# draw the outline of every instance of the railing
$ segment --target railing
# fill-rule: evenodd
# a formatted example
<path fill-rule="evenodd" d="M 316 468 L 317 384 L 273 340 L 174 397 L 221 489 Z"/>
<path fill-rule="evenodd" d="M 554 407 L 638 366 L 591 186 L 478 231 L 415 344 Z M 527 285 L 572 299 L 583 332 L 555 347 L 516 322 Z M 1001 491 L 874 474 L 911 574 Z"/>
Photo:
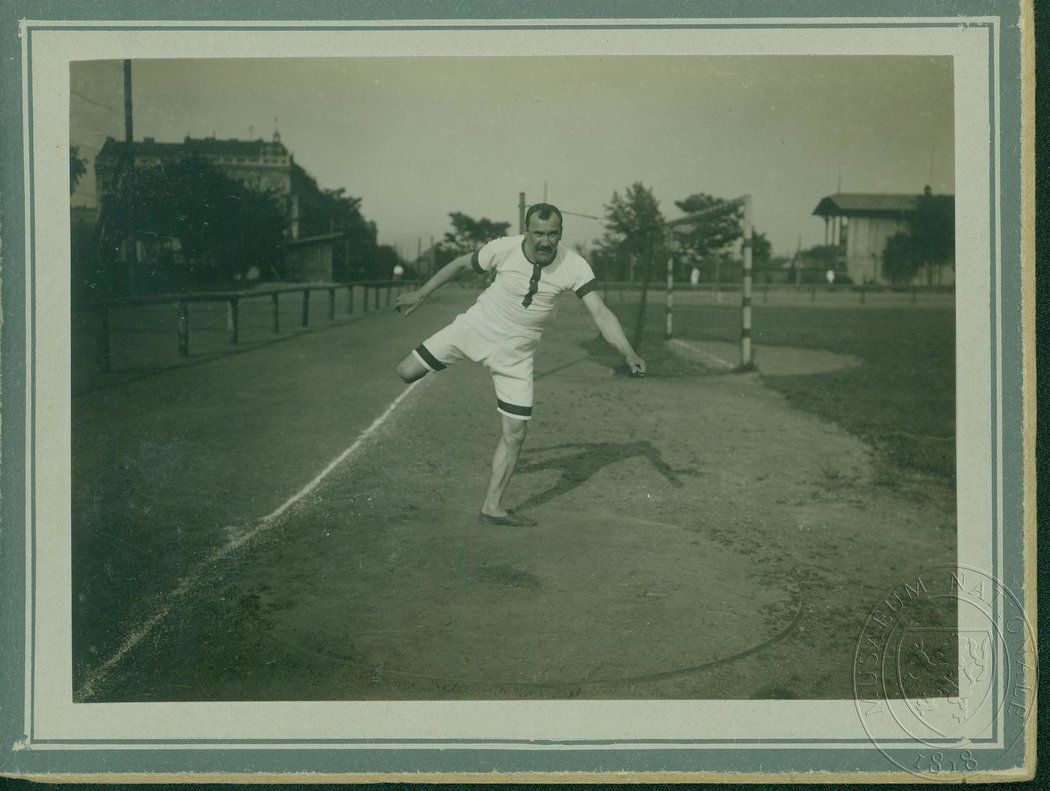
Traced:
<path fill-rule="evenodd" d="M 753 286 L 753 292 L 768 301 L 768 294 L 802 294 L 813 300 L 820 294 L 854 295 L 861 304 L 865 303 L 867 295 L 876 294 L 907 295 L 914 303 L 923 295 L 954 294 L 954 286 L 915 284 L 904 285 L 835 283 L 830 285 L 823 282 L 791 283 L 758 283 Z M 674 281 L 675 293 L 722 294 L 740 294 L 742 290 L 742 281 L 725 280 L 720 282 L 705 281 L 695 284 L 683 281 Z M 598 279 L 599 289 L 607 302 L 611 296 L 623 298 L 625 294 L 640 292 L 645 287 L 641 281 L 606 281 Z M 647 289 L 652 292 L 667 290 L 663 279 L 652 278 Z"/>
<path fill-rule="evenodd" d="M 327 314 L 329 322 L 336 319 L 336 295 L 338 291 L 347 290 L 346 314 L 354 313 L 355 288 L 363 291 L 362 312 L 372 311 L 380 310 L 382 300 L 388 309 L 402 290 L 416 288 L 418 281 L 388 280 L 384 281 L 362 281 L 346 283 L 319 283 L 271 286 L 247 290 L 163 294 L 108 300 L 92 300 L 84 306 L 96 312 L 97 320 L 96 342 L 96 364 L 99 370 L 109 372 L 111 363 L 109 312 L 115 308 L 173 304 L 177 309 L 177 345 L 179 357 L 188 357 L 190 352 L 190 305 L 196 303 L 225 302 L 227 306 L 226 337 L 230 345 L 239 343 L 239 306 L 242 301 L 269 298 L 271 302 L 271 329 L 274 334 L 280 333 L 280 294 L 302 293 L 300 325 L 307 328 L 310 320 L 310 296 L 312 292 L 327 292 Z"/>

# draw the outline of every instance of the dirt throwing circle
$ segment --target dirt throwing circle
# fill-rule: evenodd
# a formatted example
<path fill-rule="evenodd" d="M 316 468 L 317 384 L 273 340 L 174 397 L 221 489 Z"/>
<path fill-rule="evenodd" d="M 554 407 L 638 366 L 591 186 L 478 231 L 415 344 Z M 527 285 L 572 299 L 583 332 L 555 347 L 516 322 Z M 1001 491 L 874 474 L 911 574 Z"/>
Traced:
<path fill-rule="evenodd" d="M 361 563 L 349 569 L 354 593 L 323 616 L 306 621 L 294 617 L 295 607 L 269 614 L 278 635 L 384 674 L 485 684 L 528 685 L 597 684 L 657 677 L 732 661 L 788 633 L 799 612 L 799 593 L 792 580 L 773 580 L 745 554 L 724 547 L 682 527 L 649 520 L 595 513 L 563 515 L 536 528 L 490 528 L 474 526 L 423 541 L 398 541 L 397 526 L 387 538 L 402 549 L 382 563 Z"/>

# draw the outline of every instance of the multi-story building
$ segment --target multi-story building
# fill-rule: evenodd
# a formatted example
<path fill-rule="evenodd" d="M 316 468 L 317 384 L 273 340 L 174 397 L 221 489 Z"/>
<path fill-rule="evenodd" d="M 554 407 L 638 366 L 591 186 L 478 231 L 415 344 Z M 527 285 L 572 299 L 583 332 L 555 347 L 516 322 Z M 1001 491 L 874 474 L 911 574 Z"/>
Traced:
<path fill-rule="evenodd" d="M 282 143 L 276 132 L 270 141 L 262 139 L 246 140 L 186 137 L 181 143 L 157 142 L 152 136 L 133 143 L 134 163 L 135 168 L 158 165 L 192 155 L 205 160 L 227 175 L 254 189 L 271 192 L 277 196 L 288 222 L 287 233 L 290 239 L 322 233 L 329 230 L 322 215 L 323 195 L 314 178 L 295 162 L 294 157 Z M 108 136 L 95 161 L 96 193 L 100 205 L 115 186 L 124 161 L 125 143 Z"/>

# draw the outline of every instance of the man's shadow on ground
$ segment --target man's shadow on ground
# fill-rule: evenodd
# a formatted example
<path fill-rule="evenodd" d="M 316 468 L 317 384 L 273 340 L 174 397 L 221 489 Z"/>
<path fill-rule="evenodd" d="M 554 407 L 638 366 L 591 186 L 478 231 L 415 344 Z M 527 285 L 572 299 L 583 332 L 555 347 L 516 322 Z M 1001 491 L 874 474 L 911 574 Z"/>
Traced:
<path fill-rule="evenodd" d="M 648 441 L 638 440 L 625 443 L 574 443 L 531 450 L 525 454 L 524 464 L 520 464 L 517 469 L 518 473 L 539 472 L 545 470 L 558 470 L 561 476 L 550 488 L 535 494 L 519 505 L 517 509 L 536 508 L 582 485 L 601 469 L 610 465 L 636 457 L 646 458 L 656 471 L 677 489 L 684 485 L 679 476 L 684 475 L 696 476 L 700 474 L 696 469 L 675 469 L 662 459 L 660 451 Z M 576 451 L 541 461 L 528 462 L 529 457 L 537 454 L 571 449 Z"/>

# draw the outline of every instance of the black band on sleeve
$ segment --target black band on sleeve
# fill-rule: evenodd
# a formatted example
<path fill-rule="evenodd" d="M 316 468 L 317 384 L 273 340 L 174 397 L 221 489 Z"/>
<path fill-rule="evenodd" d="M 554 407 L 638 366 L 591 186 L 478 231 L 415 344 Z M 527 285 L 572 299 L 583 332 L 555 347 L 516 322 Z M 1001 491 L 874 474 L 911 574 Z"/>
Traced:
<path fill-rule="evenodd" d="M 593 278 L 575 290 L 577 296 L 582 299 L 584 296 L 597 288 L 597 282 L 595 278 Z"/>
<path fill-rule="evenodd" d="M 484 271 L 480 265 L 478 252 L 476 249 L 472 254 L 471 261 L 471 265 L 474 272 L 479 275 L 484 273 Z"/>
<path fill-rule="evenodd" d="M 425 365 L 435 372 L 443 370 L 447 367 L 442 363 L 422 344 L 415 348 L 416 354 L 421 358 Z"/>

